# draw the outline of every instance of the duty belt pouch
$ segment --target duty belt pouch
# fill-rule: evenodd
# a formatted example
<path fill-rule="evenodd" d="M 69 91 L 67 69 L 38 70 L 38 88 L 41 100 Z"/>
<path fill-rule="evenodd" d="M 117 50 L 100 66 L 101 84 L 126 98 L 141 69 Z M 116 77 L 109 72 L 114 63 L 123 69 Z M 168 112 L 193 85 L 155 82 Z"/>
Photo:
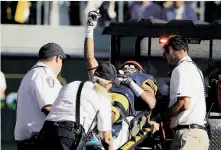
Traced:
<path fill-rule="evenodd" d="M 87 133 L 84 132 L 83 127 L 82 128 L 82 132 L 78 135 L 79 137 L 72 145 L 70 149 L 83 150 L 87 149 L 86 148 L 86 144 L 88 137 L 89 133 L 94 122 L 96 118 L 98 112 L 97 112 L 91 124 Z M 76 97 L 76 123 L 81 126 L 80 123 L 80 98 L 82 89 L 85 82 L 81 82 L 78 89 Z"/>

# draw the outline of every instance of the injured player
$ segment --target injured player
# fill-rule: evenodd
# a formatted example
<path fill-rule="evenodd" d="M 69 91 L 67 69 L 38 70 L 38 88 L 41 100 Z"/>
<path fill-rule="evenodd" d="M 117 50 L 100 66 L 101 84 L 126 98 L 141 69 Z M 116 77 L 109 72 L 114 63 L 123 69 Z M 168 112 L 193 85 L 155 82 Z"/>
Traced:
<path fill-rule="evenodd" d="M 119 79 L 122 83 L 119 85 L 113 85 L 109 92 L 112 97 L 112 116 L 113 130 L 113 134 L 114 150 L 120 147 L 129 140 L 130 136 L 129 126 L 132 119 L 141 111 L 145 110 L 149 111 L 153 109 L 156 104 L 156 100 L 155 96 L 157 91 L 157 86 L 154 77 L 144 72 L 143 68 L 138 62 L 134 61 L 126 61 L 119 69 Z M 93 33 L 100 15 L 97 11 L 91 11 L 88 15 L 87 25 L 86 30 L 86 34 L 84 46 L 84 53 L 88 74 L 90 79 L 93 80 L 94 73 L 97 67 L 98 67 L 98 63 L 94 55 L 94 40 Z M 93 135 L 87 144 L 88 147 L 103 147 L 99 141 L 99 137 L 93 131 Z"/>

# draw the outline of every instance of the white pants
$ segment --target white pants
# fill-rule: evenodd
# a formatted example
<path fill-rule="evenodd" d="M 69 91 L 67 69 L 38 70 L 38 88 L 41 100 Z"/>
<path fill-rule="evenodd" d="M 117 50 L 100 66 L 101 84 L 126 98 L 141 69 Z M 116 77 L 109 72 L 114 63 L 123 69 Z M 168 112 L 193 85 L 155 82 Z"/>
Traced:
<path fill-rule="evenodd" d="M 113 139 L 113 146 L 114 150 L 119 148 L 125 144 L 129 139 L 130 137 L 129 126 L 123 119 L 122 123 L 122 127 L 117 137 L 118 138 Z M 134 117 L 133 116 L 129 116 L 128 118 L 127 116 L 127 120 L 130 122 Z"/>

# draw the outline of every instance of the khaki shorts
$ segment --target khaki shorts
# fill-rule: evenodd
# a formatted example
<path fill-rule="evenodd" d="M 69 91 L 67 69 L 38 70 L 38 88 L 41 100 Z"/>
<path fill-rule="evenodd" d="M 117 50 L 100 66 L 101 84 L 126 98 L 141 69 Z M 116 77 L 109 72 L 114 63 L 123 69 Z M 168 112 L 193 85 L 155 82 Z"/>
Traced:
<path fill-rule="evenodd" d="M 182 130 L 177 130 L 175 133 L 172 141 L 171 150 L 204 150 L 208 150 L 209 146 L 209 140 L 208 135 L 206 131 L 201 129 L 180 129 Z"/>

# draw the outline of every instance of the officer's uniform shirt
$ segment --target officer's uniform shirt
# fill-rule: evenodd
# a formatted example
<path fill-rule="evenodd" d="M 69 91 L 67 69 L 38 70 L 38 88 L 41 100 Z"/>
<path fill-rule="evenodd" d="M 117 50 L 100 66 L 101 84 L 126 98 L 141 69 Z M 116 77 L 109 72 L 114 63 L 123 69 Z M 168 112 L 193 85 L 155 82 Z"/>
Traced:
<path fill-rule="evenodd" d="M 99 131 L 111 131 L 111 97 L 106 95 L 101 94 L 96 91 L 93 83 L 89 81 L 90 82 L 85 82 L 85 83 L 82 89 L 80 101 L 80 124 L 84 127 L 85 131 L 86 132 L 87 132 L 95 116 L 97 111 L 98 111 L 97 120 L 97 127 Z M 63 87 L 60 92 L 56 100 L 51 108 L 51 110 L 46 119 L 48 121 L 71 121 L 76 122 L 76 96 L 78 88 L 80 84 L 80 81 L 76 81 L 68 84 Z"/>
<path fill-rule="evenodd" d="M 189 109 L 184 111 L 180 113 L 176 116 L 172 118 L 171 119 L 171 128 L 173 128 L 177 126 L 178 125 L 187 125 L 194 124 L 203 125 L 205 124 L 206 106 L 204 92 L 204 87 L 202 79 L 203 76 L 201 71 L 199 72 L 195 64 L 193 64 L 191 58 L 187 56 L 180 60 L 177 67 L 173 70 L 171 78 L 170 87 L 170 98 L 169 107 L 170 107 L 176 102 L 178 97 L 187 96 L 185 97 L 190 97 L 190 104 Z"/>
<path fill-rule="evenodd" d="M 43 125 L 46 115 L 41 111 L 44 106 L 53 104 L 62 86 L 61 85 L 53 71 L 51 69 L 46 67 L 43 63 L 39 61 L 25 76 L 22 81 L 18 91 L 17 102 L 17 116 L 15 130 L 14 132 L 15 136 L 15 140 L 22 140 L 29 139 L 32 135 L 34 133 L 39 132 Z"/>
<path fill-rule="evenodd" d="M 0 71 L 0 89 L 5 90 L 6 88 L 6 82 L 4 74 Z M 0 99 L 1 97 L 3 95 L 0 95 Z"/>

